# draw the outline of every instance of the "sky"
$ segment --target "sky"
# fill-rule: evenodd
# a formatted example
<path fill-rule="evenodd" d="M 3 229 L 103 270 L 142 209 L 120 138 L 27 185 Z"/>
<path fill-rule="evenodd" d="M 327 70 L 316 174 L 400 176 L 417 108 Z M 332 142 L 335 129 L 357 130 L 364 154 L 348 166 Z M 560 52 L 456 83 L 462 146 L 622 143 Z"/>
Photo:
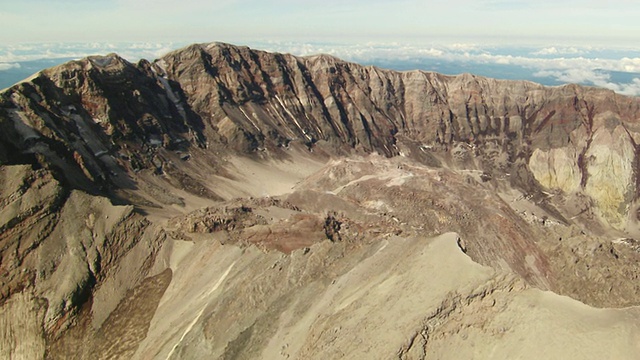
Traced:
<path fill-rule="evenodd" d="M 454 74 L 465 72 L 500 78 L 532 80 L 547 85 L 574 83 L 604 87 L 628 95 L 640 96 L 640 5 L 636 0 L 433 0 L 429 1 L 405 0 L 149 0 L 0 0 L 0 88 L 7 86 L 54 62 L 42 60 L 55 59 L 59 62 L 94 54 L 115 52 L 132 61 L 142 58 L 155 59 L 170 51 L 192 43 L 220 41 L 266 50 L 303 55 L 326 53 L 351 61 L 400 70 L 419 69 Z"/>
<path fill-rule="evenodd" d="M 264 40 L 291 41 L 419 41 L 430 40 L 494 43 L 516 43 L 537 44 L 550 43 L 626 46 L 638 42 L 640 35 L 640 6 L 636 0 L 535 0 L 434 0 L 430 1 L 400 0 L 180 0 L 0 0 L 0 43 L 6 44 L 59 41 L 100 41 L 113 42 L 136 41 L 171 41 L 176 42 L 225 41 L 230 42 Z"/>

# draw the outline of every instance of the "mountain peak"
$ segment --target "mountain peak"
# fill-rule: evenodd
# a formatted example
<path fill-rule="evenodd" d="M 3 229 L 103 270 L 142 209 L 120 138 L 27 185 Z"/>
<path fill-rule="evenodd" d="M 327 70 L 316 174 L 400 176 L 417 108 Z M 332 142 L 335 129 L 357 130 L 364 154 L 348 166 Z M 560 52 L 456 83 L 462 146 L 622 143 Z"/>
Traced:
<path fill-rule="evenodd" d="M 102 68 L 107 68 L 116 66 L 120 66 L 124 64 L 130 65 L 130 63 L 126 60 L 115 53 L 111 53 L 106 55 L 95 55 L 87 57 L 87 60 L 91 62 L 95 66 Z"/>

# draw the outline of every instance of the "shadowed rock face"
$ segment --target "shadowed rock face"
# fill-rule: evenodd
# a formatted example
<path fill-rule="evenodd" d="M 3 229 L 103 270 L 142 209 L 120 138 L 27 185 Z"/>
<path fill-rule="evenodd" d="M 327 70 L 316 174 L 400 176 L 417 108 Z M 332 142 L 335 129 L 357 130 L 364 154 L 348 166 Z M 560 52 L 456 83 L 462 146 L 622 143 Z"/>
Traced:
<path fill-rule="evenodd" d="M 363 356 L 354 319 L 381 312 L 375 301 L 392 301 L 402 329 L 382 352 L 403 358 L 437 356 L 438 341 L 460 333 L 455 317 L 481 311 L 470 327 L 501 321 L 487 303 L 503 302 L 503 309 L 523 307 L 528 287 L 555 291 L 595 306 L 621 307 L 640 304 L 638 278 L 638 143 L 640 139 L 640 100 L 604 90 L 571 85 L 551 88 L 528 82 L 494 80 L 471 75 L 449 76 L 420 71 L 398 72 L 348 63 L 329 56 L 296 57 L 218 43 L 188 46 L 152 62 L 131 63 L 114 54 L 86 58 L 46 70 L 0 93 L 0 324 L 4 329 L 1 356 L 66 358 L 143 357 L 152 348 L 156 357 L 195 358 L 207 353 L 226 358 L 293 355 L 302 358 Z M 436 269 L 437 255 L 423 259 L 418 253 L 449 245 L 425 245 L 418 241 L 452 231 L 457 232 L 457 248 L 485 267 L 473 264 L 482 275 L 464 277 L 417 307 L 420 285 L 411 278 Z M 443 251 L 464 269 L 464 256 L 448 248 Z M 398 300 L 392 293 L 409 288 L 416 299 Z M 331 325 L 335 320 L 351 330 L 342 339 Z M 381 326 L 390 320 L 372 315 L 370 326 Z M 296 187 L 276 190 L 273 184 L 289 182 Z M 16 346 L 14 340 L 21 337 L 34 346 Z M 116 338 L 127 339 L 115 347 L 109 345 Z M 492 333 L 469 333 L 479 339 Z M 458 288 L 467 279 L 473 288 Z"/>

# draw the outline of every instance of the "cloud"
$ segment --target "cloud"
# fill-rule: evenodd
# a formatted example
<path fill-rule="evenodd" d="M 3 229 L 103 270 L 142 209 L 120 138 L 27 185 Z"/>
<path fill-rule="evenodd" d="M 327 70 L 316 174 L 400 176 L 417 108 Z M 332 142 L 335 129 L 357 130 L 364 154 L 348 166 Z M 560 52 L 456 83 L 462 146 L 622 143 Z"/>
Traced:
<path fill-rule="evenodd" d="M 610 89 L 625 95 L 640 96 L 640 78 L 634 78 L 632 82 L 630 83 L 622 84 L 618 84 L 619 88 L 618 89 L 612 88 Z"/>
<path fill-rule="evenodd" d="M 490 64 L 515 65 L 538 70 L 581 69 L 600 69 L 613 71 L 634 72 L 640 72 L 640 57 L 601 58 L 589 56 L 591 49 L 587 48 L 568 47 L 564 48 L 554 47 L 548 47 L 526 52 L 516 48 L 510 49 L 503 48 L 498 51 L 493 48 L 464 44 L 440 45 L 429 45 L 425 46 L 400 44 L 375 44 L 369 43 L 365 45 L 337 44 L 287 43 L 269 42 L 267 43 L 256 43 L 252 46 L 272 51 L 287 52 L 302 56 L 325 53 L 343 58 L 351 61 L 362 62 L 383 58 L 391 60 L 400 59 L 435 59 L 459 62 Z M 518 52 L 531 55 L 522 55 L 504 54 L 505 51 Z M 531 56 L 540 54 L 549 55 L 554 54 L 559 56 L 553 57 L 545 57 Z M 565 57 L 564 54 L 582 54 L 581 56 Z M 640 53 L 637 49 L 634 53 Z"/>
<path fill-rule="evenodd" d="M 575 69 L 553 70 L 542 70 L 534 73 L 533 75 L 537 77 L 551 77 L 563 82 L 580 84 L 580 83 L 603 84 L 607 84 L 610 80 L 610 75 L 603 72 L 585 68 L 584 69 L 574 68 Z"/>
<path fill-rule="evenodd" d="M 473 72 L 474 64 L 493 65 L 522 68 L 525 75 L 527 68 L 529 76 L 525 79 L 532 80 L 539 78 L 550 78 L 562 83 L 572 83 L 596 86 L 613 90 L 622 94 L 640 96 L 640 57 L 618 56 L 609 55 L 609 59 L 599 57 L 601 50 L 596 50 L 590 47 L 560 47 L 554 46 L 535 49 L 499 48 L 499 49 L 466 44 L 459 44 L 432 46 L 409 45 L 396 43 L 390 44 L 342 45 L 336 44 L 327 45 L 271 43 L 269 44 L 259 44 L 259 47 L 274 51 L 284 51 L 299 55 L 307 55 L 325 53 L 351 61 L 362 63 L 374 63 L 380 60 L 391 62 L 403 61 L 407 64 L 424 62 L 428 60 L 445 61 Z M 639 75 L 628 82 L 612 81 L 611 72 L 628 73 L 627 79 L 635 73 Z M 639 50 L 631 50 L 627 53 L 640 55 Z"/>
<path fill-rule="evenodd" d="M 449 64 L 446 71 L 474 72 L 482 67 L 496 69 L 517 69 L 517 74 L 522 74 L 522 79 L 552 83 L 549 78 L 562 83 L 573 83 L 600 86 L 626 95 L 640 95 L 640 49 L 631 49 L 611 51 L 589 47 L 550 46 L 535 48 L 490 47 L 468 43 L 434 44 L 416 42 L 412 43 L 398 42 L 383 43 L 369 42 L 359 44 L 345 43 L 316 42 L 312 43 L 291 41 L 285 42 L 271 41 L 255 42 L 245 44 L 254 48 L 303 56 L 324 53 L 350 61 L 367 64 L 401 64 L 402 70 L 420 66 L 425 70 L 437 70 L 424 67 L 431 63 Z M 132 62 L 142 58 L 152 60 L 160 57 L 170 51 L 189 44 L 170 42 L 132 42 L 124 43 L 102 42 L 89 42 L 87 43 L 44 43 L 4 46 L 0 45 L 0 70 L 14 69 L 20 66 L 18 62 L 41 59 L 80 58 L 90 55 L 115 52 Z M 612 79 L 611 73 L 626 73 L 623 77 L 617 76 Z M 500 76 L 500 70 L 496 70 L 492 76 Z"/>
<path fill-rule="evenodd" d="M 640 72 L 640 58 L 629 58 L 625 57 L 620 60 L 620 63 L 621 67 L 620 71 L 633 72 Z"/>
<path fill-rule="evenodd" d="M 584 69 L 547 70 L 538 71 L 532 75 L 540 77 L 551 77 L 563 82 L 590 85 L 604 88 L 612 90 L 623 95 L 640 96 L 640 77 L 631 79 L 631 81 L 626 83 L 614 82 L 611 79 L 611 75 L 603 71 L 584 68 Z"/>
<path fill-rule="evenodd" d="M 20 64 L 16 63 L 0 63 L 0 71 L 4 71 L 14 69 L 18 69 L 21 67 Z"/>
<path fill-rule="evenodd" d="M 131 61 L 136 61 L 142 58 L 152 60 L 157 58 L 176 48 L 186 45 L 184 44 L 169 42 L 165 43 L 149 42 L 121 43 L 99 42 L 87 42 L 85 43 L 48 43 L 24 44 L 0 46 L 0 63 L 13 63 L 43 59 L 82 58 L 91 55 L 96 55 L 112 53 L 114 52 Z"/>
<path fill-rule="evenodd" d="M 532 52 L 531 51 L 531 55 L 563 55 L 582 54 L 586 51 L 573 47 L 559 47 L 551 46 L 553 47 L 548 47 Z"/>
<path fill-rule="evenodd" d="M 525 49 L 519 48 L 496 48 L 472 44 L 456 43 L 445 45 L 427 45 L 399 43 L 368 43 L 359 45 L 348 44 L 299 43 L 293 42 L 259 42 L 248 45 L 256 48 L 279 52 L 286 52 L 301 56 L 325 53 L 350 61 L 361 63 L 379 63 L 382 59 L 384 63 L 403 62 L 403 69 L 415 64 L 425 64 L 431 60 L 448 63 L 470 72 L 479 64 L 493 66 L 501 66 L 522 69 L 519 73 L 527 80 L 539 81 L 547 77 L 561 83 L 573 83 L 603 87 L 627 95 L 640 95 L 640 86 L 637 80 L 622 83 L 611 80 L 611 72 L 638 73 L 640 79 L 640 49 L 608 51 L 587 46 L 581 47 L 552 46 Z M 621 56 L 623 54 L 634 56 Z"/>

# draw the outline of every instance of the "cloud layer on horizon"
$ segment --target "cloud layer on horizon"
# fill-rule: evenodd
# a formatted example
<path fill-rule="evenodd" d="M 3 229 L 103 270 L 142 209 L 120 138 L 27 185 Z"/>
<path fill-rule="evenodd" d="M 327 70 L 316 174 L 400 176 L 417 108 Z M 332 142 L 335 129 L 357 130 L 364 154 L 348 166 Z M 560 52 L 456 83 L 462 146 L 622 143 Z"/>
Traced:
<path fill-rule="evenodd" d="M 175 43 L 169 42 L 165 43 L 157 42 L 128 42 L 124 43 L 92 42 L 58 43 L 52 42 L 50 43 L 33 43 L 6 45 L 0 45 L 0 63 L 13 63 L 45 59 L 53 59 L 72 58 L 77 59 L 92 55 L 104 55 L 110 53 L 115 53 L 131 61 L 136 61 L 143 58 L 151 60 L 158 58 L 163 55 L 186 44 Z"/>
<path fill-rule="evenodd" d="M 443 63 L 454 64 L 448 68 L 465 69 L 457 72 L 473 72 L 481 66 L 489 66 L 506 69 L 513 68 L 523 69 L 524 79 L 543 82 L 547 79 L 552 79 L 558 83 L 575 83 L 602 87 L 627 95 L 640 96 L 640 49 L 608 50 L 603 48 L 550 46 L 535 48 L 493 47 L 462 43 L 441 44 L 372 43 L 354 44 L 286 42 L 255 42 L 247 44 L 254 48 L 293 54 L 299 56 L 313 55 L 323 53 L 335 56 L 346 60 L 364 64 L 381 64 L 402 65 L 402 70 L 413 68 L 424 70 L 437 70 L 429 68 L 429 64 Z M 79 58 L 91 55 L 115 52 L 132 62 L 144 58 L 153 60 L 176 48 L 186 45 L 177 43 L 144 42 L 130 43 L 94 43 L 53 43 L 0 46 L 0 71 L 14 69 L 20 66 L 19 62 L 43 59 L 68 58 Z M 626 73 L 624 82 L 612 78 L 611 72 Z"/>
<path fill-rule="evenodd" d="M 4 71 L 12 69 L 17 69 L 21 67 L 22 66 L 18 63 L 12 63 L 0 62 L 0 71 Z"/>
<path fill-rule="evenodd" d="M 353 45 L 298 43 L 263 43 L 261 47 L 272 51 L 287 52 L 302 56 L 324 53 L 358 63 L 403 62 L 405 67 L 411 64 L 424 64 L 430 60 L 437 62 L 445 62 L 462 65 L 472 73 L 475 65 L 490 65 L 528 69 L 530 75 L 524 80 L 542 81 L 546 78 L 551 78 L 560 83 L 573 83 L 606 88 L 625 95 L 640 96 L 640 49 L 616 50 L 591 47 L 569 47 L 553 46 L 537 48 L 508 48 L 490 47 L 471 44 L 428 45 L 424 46 L 401 44 L 375 44 Z M 628 82 L 613 82 L 610 72 L 626 73 L 630 78 Z"/>

